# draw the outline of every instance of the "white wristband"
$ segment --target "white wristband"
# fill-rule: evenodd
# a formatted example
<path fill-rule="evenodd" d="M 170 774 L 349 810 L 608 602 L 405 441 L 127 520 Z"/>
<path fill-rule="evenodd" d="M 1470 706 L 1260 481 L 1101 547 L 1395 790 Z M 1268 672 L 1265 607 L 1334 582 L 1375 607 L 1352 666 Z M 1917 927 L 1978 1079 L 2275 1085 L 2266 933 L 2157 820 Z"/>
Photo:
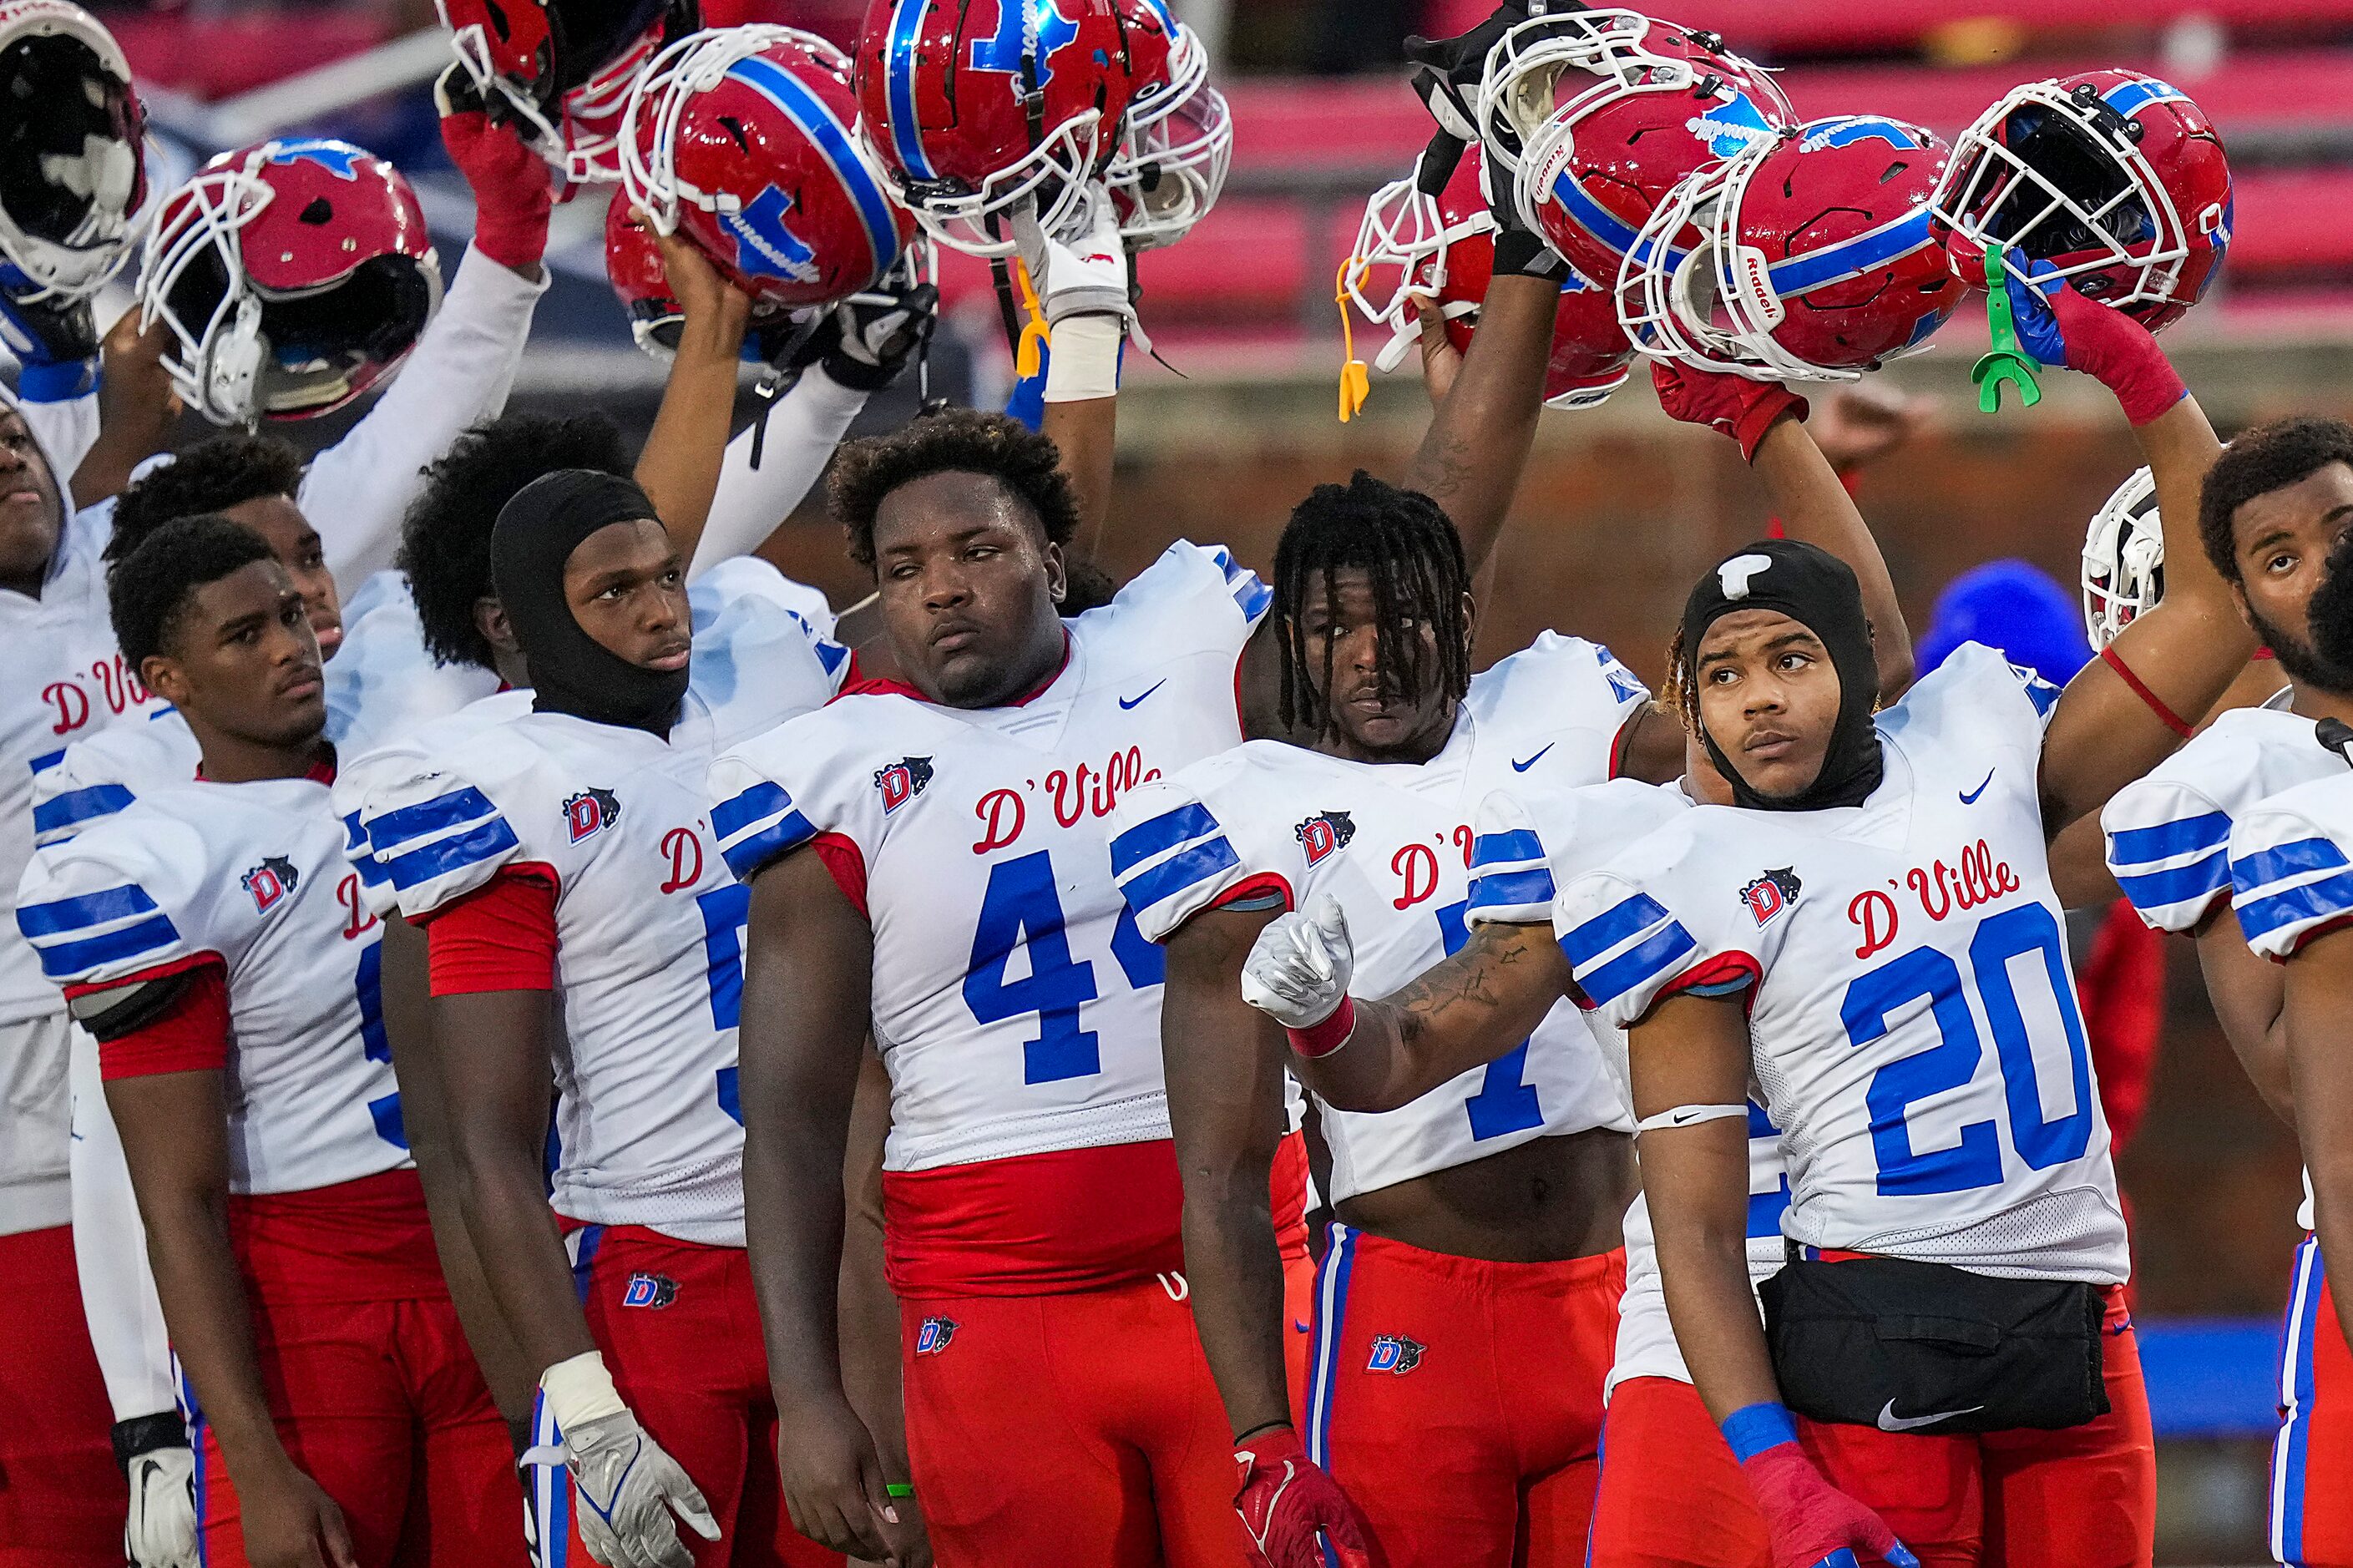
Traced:
<path fill-rule="evenodd" d="M 540 1385 L 545 1405 L 560 1431 L 570 1431 L 578 1426 L 627 1412 L 600 1352 L 592 1351 L 550 1365 L 541 1375 Z"/>
<path fill-rule="evenodd" d="M 1736 1104 L 1699 1104 L 1678 1106 L 1638 1121 L 1633 1131 L 1637 1133 L 1685 1127 L 1713 1121 L 1746 1118 L 1748 1106 L 1744 1102 Z"/>
<path fill-rule="evenodd" d="M 1116 396 L 1124 323 L 1120 316 L 1105 313 L 1085 313 L 1064 318 L 1053 325 L 1043 400 L 1049 404 Z"/>

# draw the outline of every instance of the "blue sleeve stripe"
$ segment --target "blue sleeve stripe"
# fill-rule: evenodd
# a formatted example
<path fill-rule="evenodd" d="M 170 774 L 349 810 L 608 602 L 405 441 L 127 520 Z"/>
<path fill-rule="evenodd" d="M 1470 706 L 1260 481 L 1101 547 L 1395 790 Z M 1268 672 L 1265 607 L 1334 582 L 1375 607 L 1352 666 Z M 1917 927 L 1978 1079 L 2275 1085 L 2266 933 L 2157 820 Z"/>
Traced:
<path fill-rule="evenodd" d="M 1656 977 L 1697 947 L 1694 941 L 1679 922 L 1671 923 L 1614 960 L 1589 971 L 1577 971 L 1577 983 L 1595 1004 L 1606 1005 L 1630 991 Z"/>
<path fill-rule="evenodd" d="M 1474 870 L 1482 866 L 1504 862 L 1540 860 L 1546 857 L 1538 835 L 1535 831 L 1523 829 L 1474 836 L 1471 864 Z"/>
<path fill-rule="evenodd" d="M 2316 837 L 2284 844 L 2232 860 L 2230 870 L 2235 886 L 2242 891 L 2253 891 L 2302 873 L 2341 869 L 2348 864 L 2345 855 L 2328 839 Z"/>
<path fill-rule="evenodd" d="M 436 840 L 407 853 L 387 858 L 382 854 L 382 840 L 377 839 L 378 858 L 398 890 L 406 892 L 450 873 L 483 861 L 519 846 L 516 837 L 503 816 L 494 816 L 462 834 Z"/>
<path fill-rule="evenodd" d="M 723 855 L 738 881 L 747 880 L 775 859 L 816 837 L 815 826 L 798 812 L 787 809 L 776 822 L 730 845 L 723 845 Z"/>
<path fill-rule="evenodd" d="M 1549 905 L 1555 898 L 1555 886 L 1548 869 L 1540 868 L 1531 870 L 1494 873 L 1472 879 L 1468 890 L 1468 909 L 1473 910 L 1502 906 Z"/>
<path fill-rule="evenodd" d="M 420 804 L 388 812 L 370 821 L 367 826 L 372 845 L 381 854 L 397 848 L 410 840 L 496 816 L 496 809 L 479 790 L 470 786 L 454 790 Z"/>
<path fill-rule="evenodd" d="M 1271 602 L 1272 590 L 1253 574 L 1245 574 L 1246 579 L 1235 588 L 1233 598 L 1248 621 L 1254 624 L 1260 620 Z"/>
<path fill-rule="evenodd" d="M 822 669 L 830 677 L 848 658 L 849 650 L 839 644 L 819 637 L 812 639 L 812 646 Z"/>
<path fill-rule="evenodd" d="M 37 774 L 47 771 L 62 761 L 65 755 L 65 751 L 61 749 L 36 756 L 29 763 L 30 771 Z"/>
<path fill-rule="evenodd" d="M 2251 942 L 2299 920 L 2325 921 L 2353 912 L 2353 870 L 2326 879 L 2236 905 L 2242 934 Z"/>
<path fill-rule="evenodd" d="M 33 815 L 36 834 L 47 834 L 90 820 L 117 814 L 133 803 L 132 792 L 119 784 L 103 784 L 65 793 L 37 805 Z"/>
<path fill-rule="evenodd" d="M 1178 845 L 1222 832 L 1220 825 L 1204 804 L 1194 800 L 1157 816 L 1152 817 L 1117 835 L 1110 844 L 1111 869 L 1116 879 L 1144 861 Z"/>
<path fill-rule="evenodd" d="M 178 942 L 178 932 L 169 919 L 159 911 L 150 918 L 98 936 L 37 948 L 46 977 L 64 982 L 101 966 L 139 957 L 144 953 L 164 950 Z"/>
<path fill-rule="evenodd" d="M 1130 910 L 1137 911 L 1147 910 L 1210 878 L 1239 864 L 1239 858 L 1225 837 L 1217 837 L 1193 846 L 1121 883 L 1119 888 Z"/>
<path fill-rule="evenodd" d="M 2143 865 L 2217 847 L 2227 842 L 2232 825 L 2227 814 L 2217 811 L 2147 827 L 2124 829 L 2107 836 L 2110 864 L 2121 868 Z"/>
<path fill-rule="evenodd" d="M 712 830 L 723 842 L 762 820 L 791 807 L 790 795 L 778 784 L 765 779 L 713 807 L 710 817 Z"/>
<path fill-rule="evenodd" d="M 2038 678 L 2030 678 L 2024 689 L 2039 717 L 2046 716 L 2063 694 L 2062 689 Z"/>
<path fill-rule="evenodd" d="M 1647 894 L 1636 893 L 1573 930 L 1561 939 L 1561 944 L 1574 967 L 1581 967 L 1641 931 L 1668 919 L 1667 910 Z"/>
<path fill-rule="evenodd" d="M 2188 865 L 2139 876 L 2121 876 L 2116 879 L 2122 890 L 2138 910 L 2152 911 L 2188 901 L 2207 899 L 2231 889 L 2230 865 L 2224 853 L 2219 848 L 2205 857 Z"/>
<path fill-rule="evenodd" d="M 158 906 L 139 886 L 125 884 L 115 888 L 39 904 L 19 907 L 16 912 L 19 928 L 28 940 L 84 931 L 89 928 L 138 915 L 156 912 Z"/>

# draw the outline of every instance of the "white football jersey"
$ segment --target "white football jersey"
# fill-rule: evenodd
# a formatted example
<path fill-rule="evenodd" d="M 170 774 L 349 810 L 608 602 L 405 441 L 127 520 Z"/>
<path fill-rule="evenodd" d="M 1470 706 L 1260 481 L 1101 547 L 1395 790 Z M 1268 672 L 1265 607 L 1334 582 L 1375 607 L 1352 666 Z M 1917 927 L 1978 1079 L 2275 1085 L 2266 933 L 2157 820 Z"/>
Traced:
<path fill-rule="evenodd" d="M 2278 794 L 2246 809 L 2236 818 L 2228 845 L 2233 906 L 2245 938 L 2255 953 L 2281 962 L 2294 955 L 2306 941 L 2353 916 L 2353 773 L 2337 752 L 2322 752 L 2333 766 L 2327 774 Z"/>
<path fill-rule="evenodd" d="M 2231 898 L 2228 846 L 2234 822 L 2258 803 L 2295 785 L 2344 772 L 2343 761 L 2317 742 L 2313 721 L 2285 710 L 2293 692 L 2284 690 L 2264 706 L 2228 710 L 2146 775 L 2117 793 L 2102 812 L 2106 860 L 2121 889 L 2147 925 L 2166 931 L 2190 932 Z"/>
<path fill-rule="evenodd" d="M 1469 923 L 1546 924 L 1561 935 L 1559 889 L 1694 805 L 1683 788 L 1623 780 L 1550 795 L 1500 790 L 1482 802 L 1472 851 L 1474 871 L 1469 892 Z M 1627 1273 L 1615 1357 L 1605 1392 L 1630 1377 L 1659 1376 L 1690 1382 L 1667 1313 L 1646 1197 L 1638 1194 L 1624 1220 Z M 1749 1103 L 1747 1263 L 1752 1285 L 1777 1272 L 1785 1258 L 1780 1219 L 1788 1204 L 1789 1185 L 1778 1130 L 1753 1099 Z M 1631 1089 L 1625 1032 L 1594 1014 L 1585 1015 L 1631 1124 Z"/>
<path fill-rule="evenodd" d="M 708 824 L 703 785 L 716 752 L 831 698 L 848 656 L 771 600 L 753 594 L 730 600 L 695 637 L 694 682 L 670 738 L 536 710 L 489 724 L 458 723 L 422 770 L 366 764 L 374 779 L 359 808 L 370 851 L 389 877 L 404 917 L 426 917 L 483 888 L 504 868 L 543 867 L 555 885 L 558 974 L 565 1018 L 555 1067 L 561 1151 L 551 1201 L 559 1213 L 588 1223 L 643 1225 L 688 1242 L 744 1245 L 736 1040 L 748 889 L 731 878 Z"/>
<path fill-rule="evenodd" d="M 931 704 L 907 689 L 848 696 L 724 755 L 712 772 L 712 826 L 739 877 L 824 834 L 856 852 L 864 864 L 866 912 L 872 929 L 872 1032 L 893 1086 L 886 1170 L 903 1172 L 1169 1137 L 1157 1027 L 1164 955 L 1138 931 L 1113 881 L 1108 821 L 1131 789 L 1240 742 L 1234 688 L 1236 662 L 1271 594 L 1224 552 L 1178 542 L 1105 606 L 1067 622 L 1067 662 L 1045 689 L 1020 705 L 970 710 Z"/>
<path fill-rule="evenodd" d="M 1534 795 L 1605 781 L 1625 715 L 1649 700 L 1647 689 L 1602 647 L 1549 632 L 1472 679 L 1446 746 L 1425 764 L 1374 764 L 1345 760 L 1275 741 L 1253 742 L 1135 790 L 1114 816 L 1111 854 L 1117 883 L 1143 935 L 1160 942 L 1194 915 L 1249 890 L 1277 890 L 1293 909 L 1329 892 L 1343 905 L 1355 947 L 1355 991 L 1372 997 L 1395 992 L 1464 943 L 1475 813 L 1491 790 L 1512 786 Z M 1628 1131 L 1631 1124 L 1577 1010 L 1564 1002 L 1518 1047 L 1391 1112 L 1369 1114 L 1319 1108 L 1330 1155 L 1333 1202 L 1484 1158 L 1536 1138 L 1603 1127 Z"/>
<path fill-rule="evenodd" d="M 1886 778 L 1862 806 L 1797 813 L 1698 805 L 1562 890 L 1561 942 L 1590 1005 L 1623 1028 L 1670 991 L 1746 992 L 1756 1079 L 1782 1139 L 1793 1185 L 1784 1232 L 1800 1243 L 1953 1265 L 1996 1276 L 2121 1283 L 2130 1265 L 2104 1121 L 2048 864 L 2037 781 L 2043 727 L 2059 692 L 1979 644 L 1967 644 L 1877 720 Z"/>
<path fill-rule="evenodd" d="M 153 791 L 120 813 L 37 857 L 19 889 L 16 921 L 57 988 L 103 985 L 216 954 L 225 965 L 233 1034 L 229 1097 L 231 1191 L 257 1194 L 315 1190 L 408 1164 L 378 984 L 382 925 L 363 903 L 324 783 L 294 778 L 231 784 L 189 782 Z"/>

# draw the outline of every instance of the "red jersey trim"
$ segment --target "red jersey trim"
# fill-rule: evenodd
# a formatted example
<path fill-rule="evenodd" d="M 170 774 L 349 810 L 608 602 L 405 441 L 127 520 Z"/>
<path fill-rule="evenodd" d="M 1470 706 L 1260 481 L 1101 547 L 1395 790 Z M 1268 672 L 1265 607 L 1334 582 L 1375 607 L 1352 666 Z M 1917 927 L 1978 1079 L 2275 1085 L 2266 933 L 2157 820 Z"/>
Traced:
<path fill-rule="evenodd" d="M 902 679 L 878 677 L 860 679 L 854 692 L 847 680 L 838 696 L 898 694 L 935 706 L 939 704 L 915 686 Z M 1064 626 L 1062 655 L 1055 668 L 1039 683 L 1020 696 L 989 706 L 993 708 L 1015 708 L 1026 706 L 1043 695 L 1056 684 L 1067 670 L 1071 660 L 1072 643 L 1068 628 Z"/>
<path fill-rule="evenodd" d="M 903 1298 L 1062 1294 L 1101 1289 L 1182 1268 L 1181 1218 L 1182 1187 L 1170 1140 L 1050 1152 L 915 1172 L 885 1172 L 882 1176 L 888 1282 Z"/>
<path fill-rule="evenodd" d="M 332 742 L 324 744 L 322 759 L 315 762 L 301 775 L 311 782 L 330 785 L 335 782 L 337 774 L 337 753 Z M 200 758 L 194 777 L 196 782 L 210 782 Z"/>
<path fill-rule="evenodd" d="M 1761 980 L 1761 965 L 1756 958 L 1745 952 L 1731 950 L 1690 969 L 1661 989 L 1655 1001 L 1674 994 L 1726 995 L 1736 990 L 1745 990 L 1744 1006 L 1753 1006 L 1755 988 Z"/>
<path fill-rule="evenodd" d="M 105 985 L 77 986 L 69 991 L 69 997 L 186 973 L 188 984 L 164 1014 L 131 1033 L 100 1046 L 101 1078 L 109 1081 L 182 1072 L 226 1069 L 232 1031 L 224 958 L 210 952 L 171 963 Z"/>
<path fill-rule="evenodd" d="M 1223 893 L 1207 907 L 1213 909 L 1222 909 L 1240 901 L 1269 892 L 1279 892 L 1283 900 L 1285 911 L 1297 909 L 1295 893 L 1288 880 L 1278 872 L 1265 872 L 1253 875 Z"/>
<path fill-rule="evenodd" d="M 2302 952 L 2306 945 L 2321 937 L 2353 926 L 2353 915 L 2342 915 L 2314 927 L 2297 936 L 2294 952 L 2274 958 L 2274 963 L 2284 963 L 2287 958 Z"/>
<path fill-rule="evenodd" d="M 818 833 L 809 844 L 841 892 L 861 917 L 870 919 L 867 894 L 867 869 L 860 847 L 852 838 L 836 832 L 827 831 Z"/>
<path fill-rule="evenodd" d="M 559 880 L 552 865 L 530 861 L 502 867 L 484 887 L 423 919 L 428 938 L 429 991 L 434 997 L 506 991 L 553 991 L 555 983 L 557 939 L 554 911 Z"/>

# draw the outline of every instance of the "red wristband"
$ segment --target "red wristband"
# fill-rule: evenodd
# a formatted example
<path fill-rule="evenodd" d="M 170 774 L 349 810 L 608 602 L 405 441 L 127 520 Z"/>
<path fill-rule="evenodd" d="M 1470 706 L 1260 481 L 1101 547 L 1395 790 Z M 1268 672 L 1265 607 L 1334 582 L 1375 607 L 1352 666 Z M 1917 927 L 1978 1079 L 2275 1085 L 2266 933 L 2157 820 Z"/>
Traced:
<path fill-rule="evenodd" d="M 1356 1019 L 1352 998 L 1344 996 L 1338 1007 L 1325 1020 L 1304 1028 L 1285 1028 L 1291 1048 L 1303 1058 L 1314 1058 L 1331 1054 L 1345 1043 L 1352 1032 Z"/>

